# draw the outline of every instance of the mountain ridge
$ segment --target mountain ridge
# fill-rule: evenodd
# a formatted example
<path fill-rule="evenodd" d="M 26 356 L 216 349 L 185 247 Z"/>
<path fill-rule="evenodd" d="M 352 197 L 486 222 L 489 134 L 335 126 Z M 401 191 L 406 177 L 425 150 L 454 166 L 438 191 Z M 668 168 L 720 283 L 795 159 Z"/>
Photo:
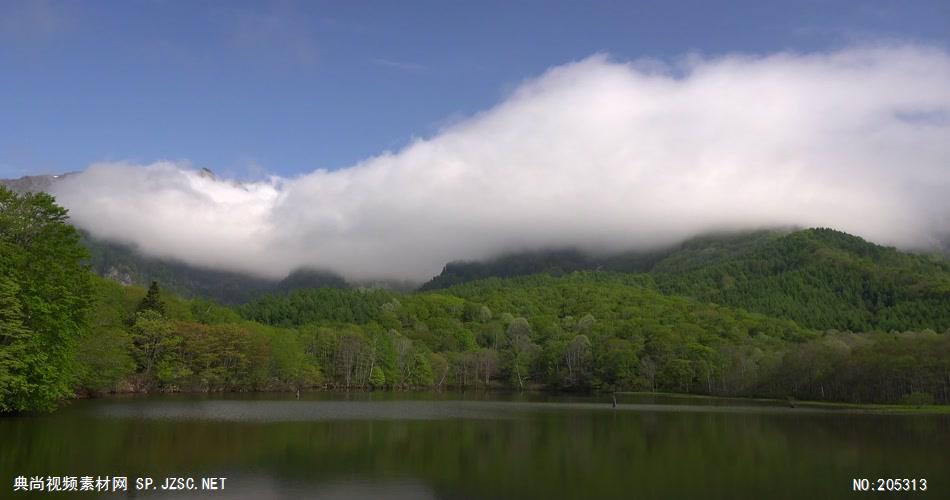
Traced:
<path fill-rule="evenodd" d="M 594 258 L 576 252 L 560 251 L 549 254 L 514 254 L 482 263 L 449 263 L 441 274 L 422 286 L 421 290 L 438 290 L 488 278 L 512 278 L 532 274 L 548 274 L 555 276 L 572 272 L 594 270 L 641 273 L 652 276 L 661 292 L 793 320 L 809 328 L 861 331 L 915 328 L 950 329 L 950 261 L 939 255 L 912 254 L 876 244 L 843 232 L 825 228 L 788 229 L 712 234 L 692 238 L 673 248 L 648 254 Z M 631 270 L 617 269 L 630 261 L 642 267 Z"/>
<path fill-rule="evenodd" d="M 802 229 L 788 227 L 742 231 L 707 233 L 663 249 L 598 255 L 571 248 L 565 248 L 506 254 L 476 262 L 456 261 L 445 264 L 443 271 L 417 288 L 421 291 L 437 290 L 487 278 L 509 278 L 537 274 L 561 275 L 593 270 L 650 275 L 662 293 L 692 297 L 700 300 L 793 320 L 809 328 L 849 330 L 888 330 L 902 327 L 950 329 L 950 265 L 945 257 L 913 254 L 871 243 L 847 233 L 824 228 Z M 204 269 L 173 260 L 146 256 L 130 245 L 100 240 L 82 230 L 83 242 L 91 254 L 90 265 L 98 275 L 126 284 L 148 285 L 152 280 L 185 297 L 209 297 L 228 304 L 246 303 L 266 294 L 280 294 L 300 289 L 357 287 L 386 288 L 406 291 L 412 288 L 408 283 L 347 283 L 342 277 L 328 271 L 299 269 L 281 280 L 269 280 L 229 271 Z M 0 180 L 2 184 L 20 192 L 46 190 L 65 175 L 28 176 L 14 180 Z"/>

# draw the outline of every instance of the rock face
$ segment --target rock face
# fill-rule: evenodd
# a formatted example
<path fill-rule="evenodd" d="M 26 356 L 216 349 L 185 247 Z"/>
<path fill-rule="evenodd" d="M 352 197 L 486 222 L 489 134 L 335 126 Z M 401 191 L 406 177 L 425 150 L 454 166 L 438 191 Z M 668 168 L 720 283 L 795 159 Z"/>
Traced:
<path fill-rule="evenodd" d="M 74 172 L 58 175 L 46 175 L 26 176 L 16 179 L 0 179 L 0 185 L 3 185 L 18 193 L 37 192 L 48 192 L 51 186 L 63 178 L 74 174 Z"/>
<path fill-rule="evenodd" d="M 130 272 L 126 271 L 120 271 L 116 266 L 110 266 L 106 272 L 102 273 L 102 276 L 106 278 L 117 282 L 123 285 L 128 286 L 135 284 L 137 284 Z"/>

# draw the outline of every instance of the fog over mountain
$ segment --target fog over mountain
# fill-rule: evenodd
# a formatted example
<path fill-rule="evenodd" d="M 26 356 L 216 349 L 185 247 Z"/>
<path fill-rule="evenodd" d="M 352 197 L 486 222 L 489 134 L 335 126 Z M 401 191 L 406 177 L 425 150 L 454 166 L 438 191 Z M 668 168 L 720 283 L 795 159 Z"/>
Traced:
<path fill-rule="evenodd" d="M 698 233 L 770 226 L 828 226 L 901 248 L 931 248 L 950 231 L 950 54 L 940 48 L 902 44 L 851 47 L 827 53 L 687 57 L 675 62 L 644 61 L 622 62 L 601 54 L 560 66 L 522 84 L 494 107 L 450 126 L 431 136 L 341 170 L 317 170 L 299 177 L 240 183 L 211 176 L 190 165 L 159 161 L 151 164 L 100 163 L 56 181 L 50 190 L 70 210 L 74 222 L 98 237 L 134 244 L 150 255 L 175 258 L 194 265 L 280 277 L 299 267 L 330 269 L 354 280 L 386 278 L 422 281 L 438 273 L 446 261 L 484 258 L 501 252 L 551 247 L 575 247 L 595 251 L 646 249 L 673 244 Z"/>

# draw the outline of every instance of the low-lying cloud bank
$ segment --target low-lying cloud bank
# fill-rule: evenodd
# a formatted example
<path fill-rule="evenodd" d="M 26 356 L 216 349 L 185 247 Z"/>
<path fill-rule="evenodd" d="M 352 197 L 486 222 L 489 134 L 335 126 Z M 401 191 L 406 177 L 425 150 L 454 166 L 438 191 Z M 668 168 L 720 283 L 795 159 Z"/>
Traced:
<path fill-rule="evenodd" d="M 832 226 L 879 242 L 906 247 L 929 247 L 950 230 L 950 55 L 942 49 L 912 45 L 855 47 L 827 53 L 691 58 L 676 64 L 649 62 L 618 63 L 600 55 L 555 68 L 525 83 L 498 105 L 394 153 L 386 153 L 339 171 L 318 170 L 298 178 L 246 183 L 215 179 L 187 166 L 163 162 L 148 165 L 98 164 L 55 185 L 54 192 L 78 225 L 101 237 L 135 244 L 151 255 L 176 258 L 191 264 L 278 277 L 300 267 L 331 269 L 355 280 L 385 278 L 423 280 L 439 272 L 446 261 L 483 258 L 508 250 L 571 246 L 599 250 L 650 248 L 674 243 L 701 232 L 778 225 Z"/>

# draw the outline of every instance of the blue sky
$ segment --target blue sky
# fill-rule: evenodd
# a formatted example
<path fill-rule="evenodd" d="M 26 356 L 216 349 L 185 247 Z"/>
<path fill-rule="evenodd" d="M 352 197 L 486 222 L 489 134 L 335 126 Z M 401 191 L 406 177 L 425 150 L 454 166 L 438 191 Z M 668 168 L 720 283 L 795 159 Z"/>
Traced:
<path fill-rule="evenodd" d="M 98 161 L 186 160 L 232 177 L 251 178 L 267 173 L 293 177 L 319 168 L 340 169 L 387 150 L 397 151 L 415 137 L 429 137 L 448 124 L 493 106 L 520 83 L 551 67 L 603 52 L 620 61 L 643 58 L 676 59 L 695 52 L 704 55 L 829 50 L 857 42 L 896 39 L 948 47 L 950 2 L 847 2 L 831 1 L 761 2 L 625 2 L 190 2 L 156 1 L 25 2 L 13 0 L 0 3 L 0 177 L 79 170 Z"/>

